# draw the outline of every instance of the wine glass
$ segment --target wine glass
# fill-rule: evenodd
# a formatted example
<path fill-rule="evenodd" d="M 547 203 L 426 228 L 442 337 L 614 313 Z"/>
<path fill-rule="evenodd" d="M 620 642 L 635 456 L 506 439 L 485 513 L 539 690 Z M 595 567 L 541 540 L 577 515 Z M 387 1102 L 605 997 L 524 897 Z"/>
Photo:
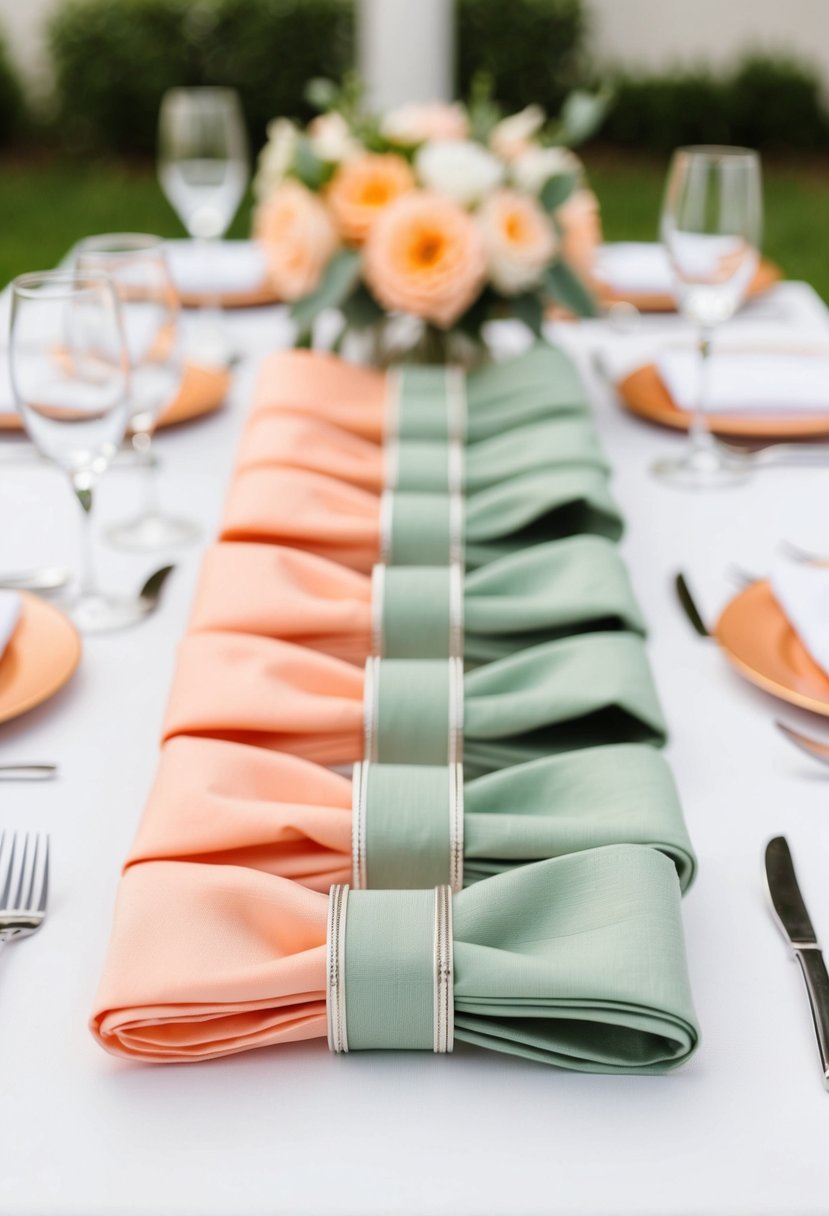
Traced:
<path fill-rule="evenodd" d="M 66 472 L 81 508 L 84 522 L 80 587 L 69 612 L 83 632 L 100 632 L 127 626 L 145 615 L 140 600 L 109 597 L 99 589 L 93 563 L 91 520 L 94 483 L 111 459 L 123 437 L 129 420 L 129 363 L 117 296 L 113 285 L 105 276 L 58 271 L 23 274 L 12 283 L 9 359 L 14 396 L 26 430 L 42 455 Z"/>
<path fill-rule="evenodd" d="M 160 412 L 173 400 L 181 385 L 184 369 L 180 340 L 178 300 L 169 274 L 162 239 L 144 234 L 129 233 L 100 235 L 82 240 L 74 251 L 77 272 L 106 275 L 114 285 L 119 302 L 130 365 L 130 441 L 134 450 L 143 458 L 144 510 L 135 517 L 115 524 L 106 531 L 107 538 L 118 547 L 134 551 L 150 552 L 196 541 L 201 531 L 195 523 L 163 513 L 158 501 L 157 468 L 152 448 L 152 437 Z"/>
<path fill-rule="evenodd" d="M 249 153 L 243 114 L 238 94 L 233 89 L 214 87 L 172 88 L 163 97 L 159 114 L 158 167 L 161 187 L 192 239 L 203 243 L 203 256 L 209 259 L 211 243 L 224 236 L 243 198 L 249 174 Z M 201 311 L 199 330 L 196 336 L 197 347 L 214 360 L 230 353 L 217 301 L 205 303 Z"/>
<path fill-rule="evenodd" d="M 682 457 L 659 460 L 652 471 L 668 483 L 691 490 L 733 485 L 748 475 L 744 462 L 737 462 L 709 430 L 706 417 L 707 387 L 712 338 L 717 326 L 730 319 L 742 304 L 757 268 L 762 225 L 762 197 L 760 163 L 757 153 L 749 149 L 713 146 L 679 148 L 674 154 L 667 179 L 661 219 L 661 235 L 672 269 L 679 312 L 698 329 L 699 377 L 695 410 L 689 428 L 689 443 Z"/>

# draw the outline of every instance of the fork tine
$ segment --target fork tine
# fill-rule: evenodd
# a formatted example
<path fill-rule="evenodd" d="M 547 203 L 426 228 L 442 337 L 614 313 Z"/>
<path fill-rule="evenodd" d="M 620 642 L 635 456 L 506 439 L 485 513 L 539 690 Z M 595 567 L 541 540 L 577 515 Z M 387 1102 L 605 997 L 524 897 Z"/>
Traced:
<path fill-rule="evenodd" d="M 40 898 L 38 902 L 37 911 L 41 913 L 45 913 L 48 895 L 50 839 L 48 833 L 45 837 L 44 856 L 43 873 L 42 873 Z"/>
<path fill-rule="evenodd" d="M 25 906 L 27 910 L 31 910 L 33 905 L 33 899 L 35 882 L 37 871 L 39 847 L 41 837 L 37 833 L 34 838 L 34 849 L 32 857 L 30 881 L 26 898 Z"/>
<path fill-rule="evenodd" d="M 27 874 L 27 862 L 29 850 L 29 833 L 27 832 L 24 836 L 23 848 L 19 871 L 18 883 L 13 905 L 14 909 L 20 909 L 24 906 L 22 902 L 23 892 Z"/>
<path fill-rule="evenodd" d="M 13 875 L 16 844 L 16 833 L 12 833 L 9 855 L 5 863 L 7 867 L 5 881 L 2 892 L 0 895 L 0 909 L 8 908 L 9 904 L 9 897 Z"/>

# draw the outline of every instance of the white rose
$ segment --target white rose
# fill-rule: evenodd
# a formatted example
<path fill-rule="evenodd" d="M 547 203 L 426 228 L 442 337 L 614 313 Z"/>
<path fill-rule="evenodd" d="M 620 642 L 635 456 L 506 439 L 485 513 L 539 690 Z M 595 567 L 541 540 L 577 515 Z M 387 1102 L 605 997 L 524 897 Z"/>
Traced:
<path fill-rule="evenodd" d="M 511 178 L 517 188 L 527 193 L 536 195 L 540 192 L 546 181 L 555 176 L 570 174 L 582 176 L 582 164 L 578 157 L 568 149 L 561 147 L 548 147 L 532 146 L 514 160 L 511 166 Z"/>
<path fill-rule="evenodd" d="M 432 102 L 406 104 L 390 111 L 382 117 L 380 129 L 382 134 L 391 141 L 402 146 L 411 147 L 429 140 L 466 139 L 469 134 L 469 119 L 463 107 L 457 103 Z"/>
<path fill-rule="evenodd" d="M 531 140 L 544 124 L 546 117 L 544 110 L 538 105 L 530 105 L 521 111 L 501 120 L 493 129 L 490 135 L 490 146 L 497 155 L 507 160 L 512 160 L 527 148 Z"/>
<path fill-rule="evenodd" d="M 507 296 L 517 295 L 538 285 L 544 271 L 556 255 L 558 242 L 551 222 L 534 198 L 510 189 L 500 189 L 493 192 L 481 207 L 477 217 L 484 238 L 489 276 L 495 289 Z"/>
<path fill-rule="evenodd" d="M 422 146 L 415 157 L 415 168 L 422 184 L 427 188 L 452 198 L 463 206 L 472 206 L 499 184 L 503 176 L 503 168 L 496 158 L 479 144 L 463 140 L 440 140 Z"/>
<path fill-rule="evenodd" d="M 317 116 L 308 126 L 308 135 L 311 149 L 320 160 L 330 163 L 340 163 L 354 155 L 360 147 L 352 135 L 348 123 L 338 111 Z"/>
<path fill-rule="evenodd" d="M 283 181 L 293 164 L 299 137 L 299 130 L 290 120 L 282 118 L 269 122 L 267 129 L 268 139 L 259 156 L 256 176 L 254 182 L 254 193 L 258 199 L 263 199 Z"/>

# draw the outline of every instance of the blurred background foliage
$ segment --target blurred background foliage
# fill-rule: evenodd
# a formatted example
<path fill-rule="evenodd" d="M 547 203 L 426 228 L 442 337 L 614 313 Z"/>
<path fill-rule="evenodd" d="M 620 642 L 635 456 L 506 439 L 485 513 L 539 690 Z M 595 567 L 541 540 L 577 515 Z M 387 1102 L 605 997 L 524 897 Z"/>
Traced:
<path fill-rule="evenodd" d="M 341 77 L 355 62 L 354 0 L 65 0 L 49 22 L 48 41 L 54 87 L 48 103 L 30 112 L 18 76 L 0 36 L 0 146 L 3 150 L 4 183 L 0 196 L 0 283 L 21 270 L 53 264 L 78 237 L 93 230 L 136 228 L 174 235 L 182 231 L 156 185 L 152 164 L 159 97 L 171 85 L 208 83 L 235 86 L 242 96 L 254 149 L 261 144 L 268 119 L 280 114 L 307 120 L 306 81 L 313 76 Z M 793 277 L 809 277 L 829 299 L 829 258 L 814 248 L 816 216 L 829 207 L 829 114 L 816 71 L 785 56 L 753 55 L 725 70 L 680 65 L 659 74 L 636 74 L 593 62 L 589 25 L 581 0 L 456 0 L 457 77 L 460 96 L 466 94 L 476 70 L 490 72 L 497 97 L 507 110 L 537 102 L 554 113 L 572 86 L 611 83 L 615 101 L 597 141 L 583 150 L 592 184 L 600 197 L 607 238 L 654 239 L 666 156 L 678 144 L 699 142 L 742 143 L 763 151 L 767 201 L 766 250 Z M 250 213 L 244 207 L 233 228 L 236 235 L 247 233 Z"/>

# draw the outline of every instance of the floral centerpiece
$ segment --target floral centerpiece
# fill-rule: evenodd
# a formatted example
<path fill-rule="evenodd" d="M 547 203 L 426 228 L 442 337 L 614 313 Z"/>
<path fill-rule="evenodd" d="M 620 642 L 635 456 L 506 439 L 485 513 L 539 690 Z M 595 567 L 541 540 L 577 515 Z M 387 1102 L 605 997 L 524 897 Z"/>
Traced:
<path fill-rule="evenodd" d="M 582 166 L 570 147 L 594 131 L 604 114 L 605 97 L 578 92 L 571 95 L 557 120 L 550 120 L 538 105 L 505 117 L 480 81 L 469 104 L 410 104 L 377 117 L 362 110 L 358 85 L 315 81 L 309 93 L 322 112 L 304 130 L 283 117 L 271 122 L 254 183 L 257 201 L 253 231 L 264 244 L 273 288 L 291 306 L 302 343 L 309 343 L 314 320 L 326 308 L 340 309 L 347 330 L 378 329 L 392 317 L 408 321 L 409 344 L 423 357 L 438 361 L 451 356 L 453 342 L 480 343 L 483 323 L 496 317 L 517 316 L 538 334 L 546 308 L 554 302 L 579 315 L 592 315 L 595 303 L 582 278 L 599 237 L 598 209 L 594 195 L 585 187 Z"/>

